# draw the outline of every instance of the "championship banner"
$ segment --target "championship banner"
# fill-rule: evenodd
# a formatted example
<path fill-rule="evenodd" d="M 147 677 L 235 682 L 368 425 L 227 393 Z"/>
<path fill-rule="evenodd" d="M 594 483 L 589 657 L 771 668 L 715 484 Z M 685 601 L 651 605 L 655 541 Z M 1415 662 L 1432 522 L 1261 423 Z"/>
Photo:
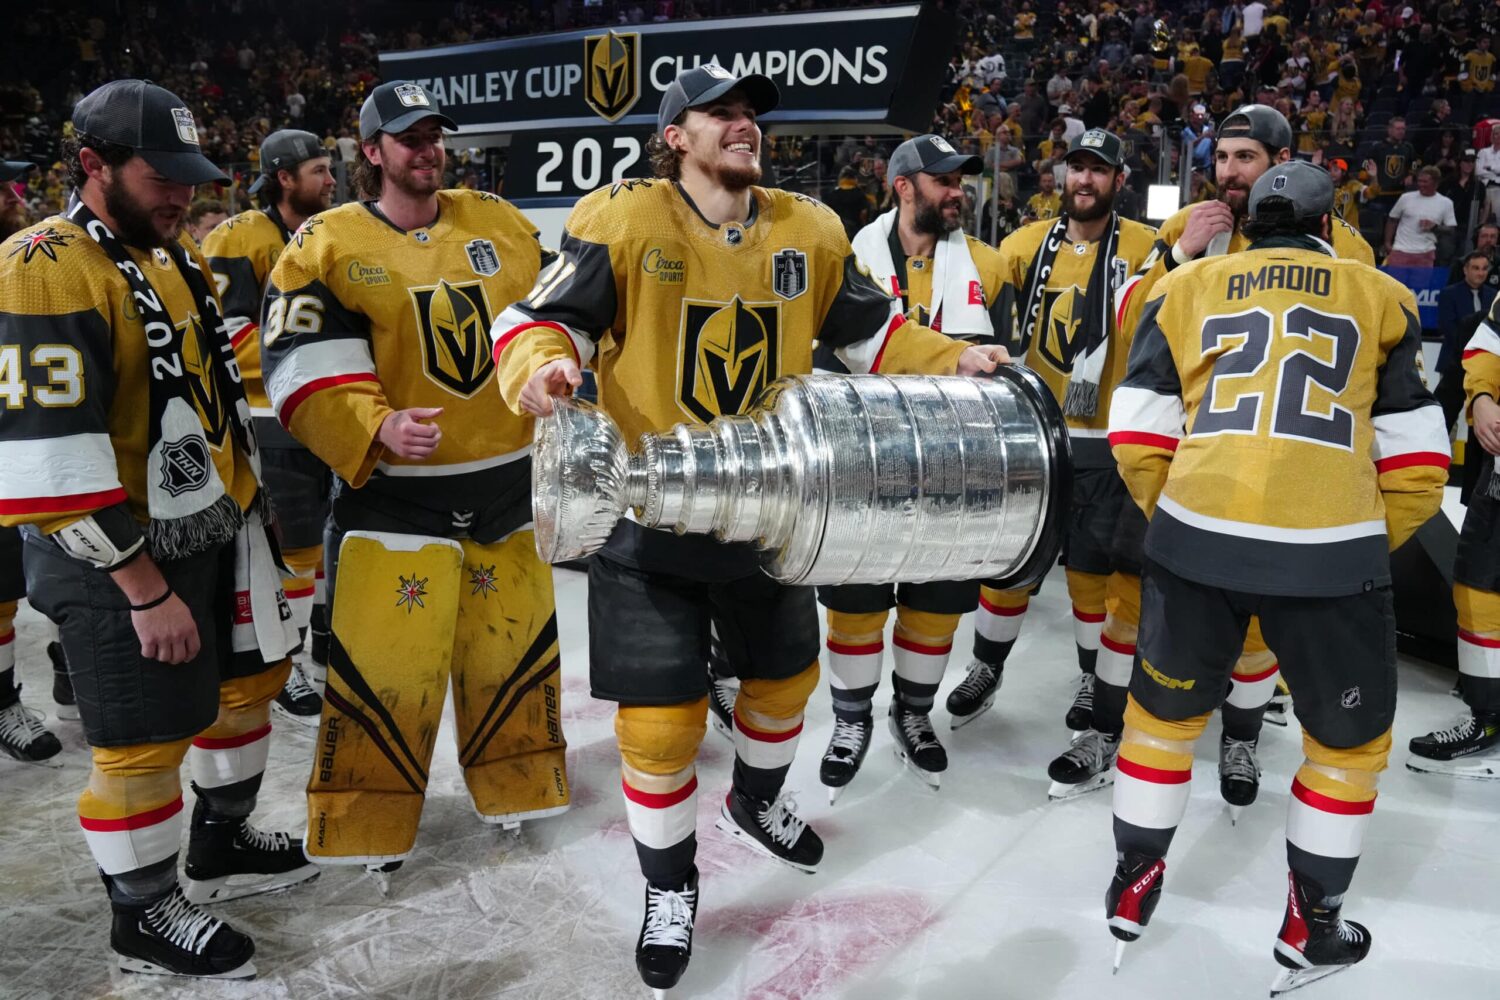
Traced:
<path fill-rule="evenodd" d="M 952 15 L 929 3 L 881 8 L 699 20 L 547 34 L 379 55 L 383 79 L 412 79 L 429 88 L 464 137 L 614 126 L 652 130 L 662 93 L 680 70 L 714 61 L 735 74 L 760 73 L 769 77 L 781 88 L 782 105 L 763 119 L 768 123 L 881 123 L 916 132 L 927 127 L 950 53 L 955 25 Z"/>
<path fill-rule="evenodd" d="M 1397 280 L 1414 293 L 1419 309 L 1419 319 L 1424 330 L 1430 331 L 1438 329 L 1438 300 L 1440 292 L 1448 284 L 1449 268 L 1383 267 L 1378 268 Z"/>

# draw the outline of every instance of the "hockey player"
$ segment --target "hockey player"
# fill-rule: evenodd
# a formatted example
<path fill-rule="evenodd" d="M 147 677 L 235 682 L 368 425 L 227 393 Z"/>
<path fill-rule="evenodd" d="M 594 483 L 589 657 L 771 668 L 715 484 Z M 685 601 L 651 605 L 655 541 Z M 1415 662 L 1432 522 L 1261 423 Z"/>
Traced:
<path fill-rule="evenodd" d="M 544 257 L 535 228 L 517 209 L 491 193 L 441 190 L 445 161 L 443 130 L 455 128 L 426 89 L 408 81 L 388 81 L 375 88 L 360 109 L 361 151 L 356 176 L 365 199 L 312 216 L 301 225 L 273 268 L 261 325 L 266 392 L 281 424 L 334 472 L 335 482 L 328 546 L 332 637 L 318 754 L 308 789 L 308 853 L 319 864 L 364 864 L 383 872 L 400 865 L 414 845 L 438 725 L 451 675 L 460 763 L 476 812 L 487 823 L 507 826 L 564 812 L 570 803 L 559 705 L 559 656 L 550 571 L 536 558 L 529 516 L 531 420 L 494 412 L 494 370 L 489 335 L 492 318 L 531 288 Z"/>
<path fill-rule="evenodd" d="M 1395 629 L 1389 555 L 1440 507 L 1449 460 L 1441 409 L 1420 380 L 1421 329 L 1412 292 L 1359 262 L 1337 257 L 1329 242 L 1334 187 L 1325 170 L 1294 160 L 1266 170 L 1249 193 L 1246 251 L 1181 267 L 1153 288 L 1111 408 L 1110 437 L 1129 491 L 1147 515 L 1138 669 L 1132 676 L 1113 797 L 1117 868 L 1106 898 L 1106 917 L 1121 946 L 1141 935 L 1161 895 L 1165 855 L 1187 805 L 1194 744 L 1223 695 L 1253 614 L 1277 653 L 1303 724 L 1305 759 L 1293 782 L 1287 829 L 1290 896 L 1273 954 L 1284 969 L 1272 996 L 1359 962 L 1371 947 L 1369 931 L 1340 917 L 1388 753 L 1396 696 Z"/>
<path fill-rule="evenodd" d="M 818 599 L 828 610 L 827 659 L 835 720 L 833 735 L 820 765 L 820 778 L 834 800 L 854 777 L 867 751 L 873 731 L 872 699 L 880 678 L 885 626 L 891 607 L 897 608 L 893 655 L 894 697 L 887 717 L 896 753 L 920 778 L 936 789 L 947 766 L 947 755 L 929 720 L 935 694 L 945 669 L 959 618 L 977 606 L 978 584 L 974 581 L 855 585 L 818 588 Z M 957 153 L 942 136 L 922 135 L 903 142 L 891 155 L 887 169 L 898 205 L 856 233 L 852 248 L 877 281 L 901 298 L 904 311 L 914 320 L 953 337 L 976 343 L 997 343 L 997 331 L 1005 330 L 1002 258 L 994 249 L 962 232 L 959 221 L 963 204 L 962 177 L 982 171 L 981 158 Z M 813 363 L 820 370 L 848 373 L 830 345 L 817 350 Z"/>
<path fill-rule="evenodd" d="M 217 226 L 204 240 L 203 248 L 217 283 L 259 444 L 263 477 L 277 515 L 283 559 L 291 574 L 282 583 L 306 652 L 309 626 L 326 633 L 326 606 L 315 602 L 323 575 L 322 533 L 328 512 L 330 481 L 328 469 L 290 436 L 275 419 L 263 386 L 258 322 L 263 294 L 276 261 L 292 234 L 305 220 L 331 206 L 335 183 L 330 167 L 331 159 L 315 135 L 294 129 L 271 133 L 260 146 L 261 173 L 249 190 L 260 193 L 265 208 L 243 212 Z M 317 727 L 323 701 L 306 677 L 302 663 L 294 661 L 291 674 L 274 707 L 294 723 Z"/>
<path fill-rule="evenodd" d="M 1025 345 L 1025 362 L 1043 376 L 1062 402 L 1069 427 L 1075 473 L 1072 504 L 1064 555 L 1080 674 L 1077 694 L 1065 717 L 1068 728 L 1086 733 L 1049 767 L 1051 798 L 1067 798 L 1102 786 L 1107 780 L 1118 736 L 1090 731 L 1101 623 L 1105 620 L 1108 579 L 1121 568 L 1115 555 L 1120 532 L 1139 529 L 1105 441 L 1109 393 L 1123 373 L 1126 353 L 1120 346 L 1114 300 L 1131 274 L 1144 264 L 1154 236 L 1149 227 L 1117 216 L 1113 200 L 1125 181 L 1120 139 L 1103 129 L 1093 129 L 1076 136 L 1067 151 L 1062 213 L 1057 219 L 1033 223 L 1007 238 L 999 248 L 1006 279 L 1015 296 L 1019 343 Z M 1026 591 L 1006 591 L 987 585 L 981 587 L 972 660 L 965 679 L 946 699 L 954 727 L 969 721 L 992 705 L 1008 655 L 1019 634 L 1031 595 Z M 1117 696 L 1123 709 L 1124 687 Z"/>
<path fill-rule="evenodd" d="M 178 96 L 140 80 L 117 80 L 79 101 L 64 155 L 78 198 L 64 216 L 50 218 L 12 238 L 0 260 L 0 356 L 7 372 L 0 418 L 0 524 L 22 526 L 31 603 L 58 624 L 94 766 L 78 805 L 81 826 L 107 888 L 113 912 L 111 944 L 126 971 L 220 978 L 252 977 L 253 941 L 196 906 L 305 881 L 317 872 L 286 834 L 261 832 L 249 824 L 270 746 L 269 705 L 286 680 L 295 634 L 275 570 L 274 550 L 259 494 L 253 433 L 207 265 L 182 227 L 196 184 L 226 179 L 200 152 L 192 114 Z M 182 805 L 179 767 L 187 756 L 197 797 L 189 834 L 186 895 L 176 876 Z"/>
<path fill-rule="evenodd" d="M 1465 517 L 1454 566 L 1454 601 L 1458 614 L 1458 654 L 1462 694 L 1471 714 L 1453 727 L 1411 739 L 1407 765 L 1410 770 L 1492 780 L 1500 779 L 1500 467 L 1496 460 L 1500 448 L 1500 305 L 1493 305 L 1463 353 L 1464 382 L 1475 457 L 1482 465 Z"/>
<path fill-rule="evenodd" d="M 850 371 L 974 373 L 993 370 L 1004 349 L 972 347 L 905 320 L 900 305 L 861 266 L 835 213 L 804 197 L 758 186 L 761 133 L 755 118 L 775 107 L 779 92 L 769 79 L 708 64 L 683 71 L 664 93 L 651 146 L 656 179 L 620 181 L 581 200 L 570 215 L 559 260 L 543 272 L 529 297 L 501 315 L 496 346 L 500 388 L 508 406 L 541 415 L 581 383 L 580 366 L 593 362 L 598 371 L 601 401 L 629 439 L 685 422 L 700 424 L 749 409 L 762 389 L 781 374 L 810 371 L 814 336 L 834 349 Z M 620 702 L 617 720 L 627 817 L 648 887 L 636 963 L 646 984 L 662 991 L 676 984 L 688 964 L 697 899 L 695 755 L 706 728 L 705 672 L 711 623 L 741 684 L 734 712 L 735 773 L 717 825 L 743 843 L 803 871 L 815 871 L 824 847 L 782 791 L 818 672 L 818 628 L 812 591 L 781 586 L 762 573 L 753 547 L 646 529 L 625 519 L 589 564 L 590 664 L 593 696 Z"/>

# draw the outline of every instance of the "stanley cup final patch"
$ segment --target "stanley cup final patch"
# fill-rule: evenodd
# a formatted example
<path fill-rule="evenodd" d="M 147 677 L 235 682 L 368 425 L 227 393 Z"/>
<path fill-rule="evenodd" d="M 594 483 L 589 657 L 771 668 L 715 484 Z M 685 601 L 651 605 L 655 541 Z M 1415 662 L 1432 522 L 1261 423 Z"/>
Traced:
<path fill-rule="evenodd" d="M 476 238 L 465 245 L 465 250 L 472 268 L 475 273 L 483 277 L 492 276 L 500 271 L 501 265 L 494 244 L 488 239 Z"/>
<path fill-rule="evenodd" d="M 788 300 L 794 299 L 806 292 L 808 281 L 806 253 L 786 247 L 773 255 L 772 289 L 778 297 Z"/>
<path fill-rule="evenodd" d="M 199 141 L 193 116 L 189 108 L 173 108 L 171 112 L 173 117 L 177 135 L 182 142 L 194 146 L 199 146 Z"/>
<path fill-rule="evenodd" d="M 393 92 L 404 107 L 429 107 L 430 103 L 424 91 L 419 85 L 407 83 L 396 85 Z"/>

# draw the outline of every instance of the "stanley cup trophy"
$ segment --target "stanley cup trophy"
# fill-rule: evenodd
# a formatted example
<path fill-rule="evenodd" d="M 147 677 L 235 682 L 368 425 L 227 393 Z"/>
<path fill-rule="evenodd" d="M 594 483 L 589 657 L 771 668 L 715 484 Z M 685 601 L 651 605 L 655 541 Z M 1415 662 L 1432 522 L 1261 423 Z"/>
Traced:
<path fill-rule="evenodd" d="M 796 585 L 998 579 L 1009 589 L 1032 586 L 1057 560 L 1072 476 L 1066 428 L 1059 407 L 1042 379 L 1020 365 L 1000 365 L 992 377 L 800 375 L 780 378 L 766 390 L 752 413 L 642 436 L 637 452 L 630 453 L 617 427 L 600 409 L 583 402 L 559 398 L 551 416 L 538 421 L 533 456 L 533 508 L 537 551 L 544 561 L 556 563 L 575 559 L 601 548 L 623 515 L 645 526 L 756 544 L 767 555 L 762 570 L 781 583 Z"/>

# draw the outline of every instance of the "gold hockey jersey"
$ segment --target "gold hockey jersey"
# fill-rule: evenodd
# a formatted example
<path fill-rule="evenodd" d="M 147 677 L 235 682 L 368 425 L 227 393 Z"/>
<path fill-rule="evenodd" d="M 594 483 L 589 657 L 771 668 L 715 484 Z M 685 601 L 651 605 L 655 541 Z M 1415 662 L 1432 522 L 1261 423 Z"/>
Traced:
<path fill-rule="evenodd" d="M 1477 395 L 1487 395 L 1500 402 L 1500 295 L 1493 301 L 1487 317 L 1477 328 L 1463 352 L 1464 385 L 1466 396 L 1466 411 L 1472 418 L 1472 408 Z M 1471 447 L 1478 448 L 1471 435 Z"/>
<path fill-rule="evenodd" d="M 218 293 L 223 303 L 225 321 L 239 366 L 247 400 L 254 417 L 275 419 L 263 386 L 260 350 L 259 321 L 264 292 L 277 259 L 290 239 L 290 234 L 276 209 L 245 211 L 219 224 L 203 240 L 203 253 L 212 269 Z"/>
<path fill-rule="evenodd" d="M 106 508 L 123 503 L 138 524 L 148 524 L 149 384 L 147 333 L 126 279 L 103 250 L 81 228 L 58 215 L 25 230 L 0 245 L 0 525 L 36 524 L 47 533 Z M 218 331 L 206 328 L 188 285 L 165 251 L 130 248 L 130 253 L 171 317 L 192 384 L 192 403 L 204 425 L 216 469 L 228 493 L 247 511 L 258 487 L 253 467 L 233 442 L 231 405 L 216 388 L 213 366 L 224 363 Z M 208 267 L 191 238 L 185 234 L 179 240 L 207 274 Z"/>
<path fill-rule="evenodd" d="M 1388 550 L 1402 543 L 1440 507 L 1450 457 L 1441 408 L 1424 387 L 1420 373 L 1421 330 L 1413 294 L 1393 279 L 1356 261 L 1328 256 L 1309 239 L 1291 247 L 1263 248 L 1190 262 L 1156 283 L 1131 347 L 1127 374 L 1110 407 L 1110 442 L 1130 493 L 1151 518 L 1145 552 L 1174 573 L 1205 584 L 1253 593 L 1316 596 L 1347 595 L 1390 583 Z"/>
<path fill-rule="evenodd" d="M 350 203 L 314 216 L 299 228 L 275 265 L 260 325 L 267 395 L 280 423 L 347 482 L 437 509 L 481 509 L 515 481 L 519 461 L 530 457 L 531 420 L 494 407 L 490 328 L 494 317 L 533 286 L 544 256 L 534 227 L 519 210 L 493 194 L 447 189 L 438 193 L 438 218 L 427 227 L 405 232 L 384 219 L 372 203 Z M 436 423 L 444 433 L 435 452 L 426 461 L 412 462 L 387 453 L 375 436 L 391 412 L 414 407 L 442 407 Z"/>
<path fill-rule="evenodd" d="M 707 423 L 717 416 L 745 412 L 768 384 L 781 375 L 810 372 L 814 340 L 830 346 L 851 372 L 952 374 L 966 345 L 904 319 L 900 302 L 875 282 L 857 261 L 838 216 L 812 199 L 779 190 L 752 188 L 753 216 L 746 224 L 711 225 L 673 181 L 630 179 L 596 191 L 581 200 L 570 214 L 558 260 L 543 271 L 530 295 L 506 311 L 497 323 L 496 353 L 501 391 L 508 405 L 518 409 L 520 392 L 532 372 L 548 361 L 569 356 L 598 370 L 601 403 L 621 426 L 627 440 L 681 423 Z"/>
<path fill-rule="evenodd" d="M 1015 311 L 1008 320 L 1018 326 L 1003 342 L 1027 345 L 1020 361 L 1039 373 L 1061 403 L 1084 337 L 1083 304 L 1100 244 L 1063 242 L 1055 254 L 1036 320 L 1027 324 L 1020 315 L 1027 310 L 1023 298 L 1030 269 L 1056 220 L 1045 220 L 1025 226 L 1002 241 L 998 251 Z M 1075 466 L 1093 468 L 1113 466 L 1107 443 L 1107 406 L 1102 405 L 1124 374 L 1128 343 L 1121 345 L 1117 328 L 1112 328 L 1099 396 L 1101 403 L 1094 417 L 1067 417 Z M 1121 218 L 1111 277 L 1119 287 L 1141 267 L 1150 252 L 1155 231 L 1145 225 Z"/>

